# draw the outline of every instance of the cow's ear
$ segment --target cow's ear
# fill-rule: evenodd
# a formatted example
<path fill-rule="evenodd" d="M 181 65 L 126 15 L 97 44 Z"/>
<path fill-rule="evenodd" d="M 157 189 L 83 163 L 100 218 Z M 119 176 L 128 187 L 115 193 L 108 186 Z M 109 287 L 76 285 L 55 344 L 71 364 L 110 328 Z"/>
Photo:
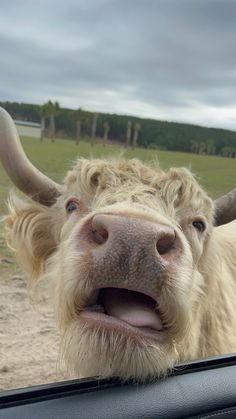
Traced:
<path fill-rule="evenodd" d="M 17 259 L 22 267 L 28 275 L 30 280 L 36 279 L 45 272 L 45 264 L 49 256 L 55 251 L 56 245 L 55 237 L 53 233 L 54 229 L 53 216 L 53 212 L 52 208 L 45 207 L 41 205 L 26 201 L 20 199 L 14 195 L 11 195 L 8 204 L 9 214 L 6 218 L 7 232 L 7 241 L 10 247 L 15 251 Z"/>

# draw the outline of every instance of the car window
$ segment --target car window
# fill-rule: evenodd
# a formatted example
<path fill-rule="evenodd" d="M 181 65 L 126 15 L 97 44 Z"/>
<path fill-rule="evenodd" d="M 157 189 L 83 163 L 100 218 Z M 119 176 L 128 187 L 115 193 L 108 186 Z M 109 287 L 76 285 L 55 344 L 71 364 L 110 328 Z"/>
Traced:
<path fill-rule="evenodd" d="M 236 320 L 234 293 L 236 230 L 235 223 L 227 224 L 236 218 L 235 192 L 223 201 L 218 199 L 234 189 L 236 181 L 235 62 L 235 1 L 163 1 L 105 0 L 33 2 L 2 1 L 0 18 L 1 70 L 0 106 L 12 117 L 13 123 L 4 111 L 0 115 L 0 150 L 2 162 L 0 169 L 0 212 L 2 219 L 0 226 L 0 389 L 9 389 L 96 375 L 115 375 L 140 381 L 164 375 L 176 362 L 233 352 L 236 348 L 233 332 Z M 28 159 L 46 177 L 42 177 L 10 146 L 15 128 Z"/>

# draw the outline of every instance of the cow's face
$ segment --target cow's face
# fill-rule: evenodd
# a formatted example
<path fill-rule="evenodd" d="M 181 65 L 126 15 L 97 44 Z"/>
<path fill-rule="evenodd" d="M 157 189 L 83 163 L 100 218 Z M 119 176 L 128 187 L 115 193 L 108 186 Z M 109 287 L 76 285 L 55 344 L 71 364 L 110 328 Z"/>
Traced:
<path fill-rule="evenodd" d="M 186 334 L 194 305 L 200 297 L 204 286 L 199 269 L 200 260 L 212 226 L 212 203 L 186 169 L 176 169 L 166 173 L 143 166 L 140 162 L 110 162 L 81 160 L 73 171 L 69 173 L 64 186 L 64 192 L 53 208 L 56 213 L 54 229 L 57 233 L 57 251 L 49 258 L 48 275 L 54 280 L 56 310 L 63 333 L 63 353 L 69 364 L 79 375 L 118 375 L 125 379 L 130 377 L 141 380 L 151 376 L 165 373 L 178 357 L 176 347 Z"/>
<path fill-rule="evenodd" d="M 214 239 L 209 243 L 213 222 L 213 205 L 215 225 L 222 225 L 236 219 L 236 189 L 212 202 L 186 169 L 173 169 L 166 173 L 143 165 L 138 161 L 93 161 L 79 160 L 77 166 L 68 175 L 63 187 L 34 168 L 23 152 L 15 126 L 9 114 L 0 107 L 0 158 L 7 173 L 18 188 L 41 205 L 14 199 L 10 201 L 8 221 L 10 245 L 15 248 L 19 260 L 35 284 L 35 279 L 48 277 L 54 285 L 56 309 L 60 326 L 63 332 L 63 344 L 62 352 L 70 365 L 79 375 L 118 375 L 123 378 L 131 378 L 142 380 L 165 373 L 179 357 L 180 349 L 186 348 L 192 336 L 188 331 L 199 313 L 198 309 L 206 287 L 201 271 L 206 279 L 207 264 L 203 262 L 210 256 L 214 265 Z"/>

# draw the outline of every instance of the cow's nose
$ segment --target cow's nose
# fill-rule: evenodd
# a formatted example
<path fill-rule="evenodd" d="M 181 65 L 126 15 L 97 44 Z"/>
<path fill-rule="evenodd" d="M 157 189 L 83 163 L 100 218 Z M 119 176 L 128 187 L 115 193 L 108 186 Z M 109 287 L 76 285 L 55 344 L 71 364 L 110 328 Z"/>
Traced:
<path fill-rule="evenodd" d="M 175 249 L 176 235 L 174 228 L 170 226 L 140 218 L 135 218 L 121 215 L 101 214 L 93 216 L 92 223 L 92 240 L 95 245 L 104 247 L 104 252 L 107 249 L 116 248 L 116 252 L 120 246 L 127 248 L 129 248 L 132 253 L 141 248 L 147 252 L 153 253 L 163 258 Z"/>

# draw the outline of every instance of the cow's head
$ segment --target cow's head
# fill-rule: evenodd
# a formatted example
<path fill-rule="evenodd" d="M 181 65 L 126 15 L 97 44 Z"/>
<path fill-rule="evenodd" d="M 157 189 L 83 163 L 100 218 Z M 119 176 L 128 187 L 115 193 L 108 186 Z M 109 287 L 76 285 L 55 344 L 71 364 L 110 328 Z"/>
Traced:
<path fill-rule="evenodd" d="M 91 160 L 79 159 L 73 169 L 67 175 L 63 184 L 59 186 L 40 173 L 29 163 L 20 146 L 14 126 L 8 115 L 2 110 L 0 122 L 0 145 L 3 165 L 16 185 L 38 203 L 24 202 L 14 198 L 10 204 L 10 214 L 8 218 L 12 245 L 16 250 L 19 258 L 34 283 L 41 276 L 48 279 L 54 284 L 55 306 L 59 324 L 62 331 L 62 352 L 70 367 L 79 375 L 99 375 L 104 376 L 117 375 L 125 379 L 130 378 L 141 380 L 166 373 L 179 357 L 179 348 L 190 328 L 205 287 L 203 275 L 203 256 L 207 249 L 214 223 L 221 224 L 230 220 L 224 218 L 226 201 L 236 198 L 232 195 L 214 203 L 201 188 L 189 171 L 183 168 L 163 172 L 159 167 L 150 167 L 137 160 Z M 227 216 L 235 219 L 235 214 L 230 215 L 228 210 Z"/>

